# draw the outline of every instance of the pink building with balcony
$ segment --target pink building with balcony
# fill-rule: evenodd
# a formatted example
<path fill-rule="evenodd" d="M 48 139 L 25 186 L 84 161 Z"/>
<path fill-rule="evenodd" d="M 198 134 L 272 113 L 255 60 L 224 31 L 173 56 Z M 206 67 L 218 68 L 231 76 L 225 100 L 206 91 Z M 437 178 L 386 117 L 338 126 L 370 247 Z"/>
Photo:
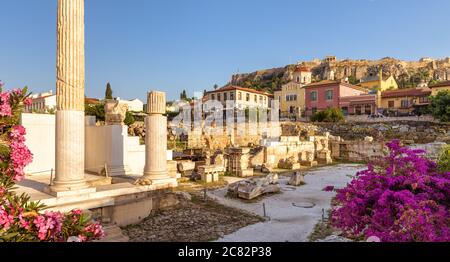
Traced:
<path fill-rule="evenodd" d="M 367 93 L 368 91 L 360 87 L 352 85 L 346 82 L 325 80 L 320 82 L 313 83 L 304 87 L 305 89 L 305 94 L 306 116 L 310 116 L 319 111 L 323 111 L 329 108 L 343 108 L 343 105 L 348 103 L 345 99 L 343 100 L 344 97 L 354 97 L 362 95 Z M 347 112 L 351 110 L 348 109 Z"/>

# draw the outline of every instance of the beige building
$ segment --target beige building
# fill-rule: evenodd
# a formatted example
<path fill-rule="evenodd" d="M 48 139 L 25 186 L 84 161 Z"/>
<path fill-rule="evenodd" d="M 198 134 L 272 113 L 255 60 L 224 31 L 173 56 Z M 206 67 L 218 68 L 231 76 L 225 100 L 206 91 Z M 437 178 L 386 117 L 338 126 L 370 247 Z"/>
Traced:
<path fill-rule="evenodd" d="M 275 92 L 274 99 L 280 101 L 280 113 L 281 117 L 294 117 L 299 118 L 304 116 L 305 108 L 305 91 L 304 86 L 311 83 L 312 79 L 312 74 L 310 69 L 306 67 L 301 66 L 296 68 L 291 77 L 292 81 L 282 86 L 281 90 Z"/>
<path fill-rule="evenodd" d="M 144 111 L 144 104 L 141 100 L 137 99 L 131 100 L 123 100 L 119 98 L 115 99 L 119 101 L 119 103 L 128 105 L 129 111 L 134 112 L 140 112 Z"/>
<path fill-rule="evenodd" d="M 42 93 L 36 94 L 30 96 L 32 102 L 31 105 L 25 107 L 25 112 L 29 113 L 34 112 L 39 112 L 43 113 L 51 111 L 56 109 L 56 94 L 53 94 L 53 91 L 50 91 Z"/>
<path fill-rule="evenodd" d="M 249 107 L 260 108 L 270 108 L 270 102 L 272 98 L 271 94 L 253 89 L 236 86 L 232 85 L 228 85 L 213 91 L 207 92 L 205 96 L 207 101 L 217 101 L 221 102 L 225 109 L 227 101 L 235 101 L 235 108 L 244 109 Z"/>
<path fill-rule="evenodd" d="M 450 81 L 446 81 L 433 85 L 431 85 L 430 88 L 432 92 L 431 96 L 436 96 L 439 92 L 444 91 L 450 91 Z"/>

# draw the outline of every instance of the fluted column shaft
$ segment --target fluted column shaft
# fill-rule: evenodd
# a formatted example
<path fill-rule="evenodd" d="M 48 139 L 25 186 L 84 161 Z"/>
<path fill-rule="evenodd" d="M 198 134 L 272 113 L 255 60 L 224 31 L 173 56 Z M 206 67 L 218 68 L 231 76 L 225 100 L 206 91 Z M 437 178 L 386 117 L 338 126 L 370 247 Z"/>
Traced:
<path fill-rule="evenodd" d="M 84 169 L 84 145 L 85 141 L 84 114 L 85 65 L 84 36 L 84 0 L 58 0 L 57 29 L 57 82 L 56 86 L 57 101 L 56 124 L 56 172 L 52 191 L 68 191 L 86 188 L 85 174 Z"/>
<path fill-rule="evenodd" d="M 144 176 L 155 182 L 169 178 L 167 164 L 167 117 L 163 116 L 165 112 L 166 99 L 165 98 L 165 93 L 155 91 L 148 94 L 147 110 L 149 114 L 146 118 L 146 136 L 145 140 L 146 144 L 146 159 L 144 171 Z"/>

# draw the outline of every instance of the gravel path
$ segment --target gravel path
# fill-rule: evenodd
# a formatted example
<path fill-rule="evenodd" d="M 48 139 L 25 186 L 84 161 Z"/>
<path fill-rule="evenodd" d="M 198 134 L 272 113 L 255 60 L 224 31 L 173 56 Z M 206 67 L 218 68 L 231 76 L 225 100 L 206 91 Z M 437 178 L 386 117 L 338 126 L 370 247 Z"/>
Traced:
<path fill-rule="evenodd" d="M 351 180 L 351 176 L 355 175 L 357 171 L 364 169 L 362 165 L 346 164 L 341 165 L 324 167 L 311 171 L 307 172 L 305 177 L 306 185 L 296 188 L 287 185 L 288 178 L 280 177 L 280 183 L 282 186 L 282 193 L 276 195 L 268 196 L 258 201 L 254 202 L 243 201 L 226 197 L 227 189 L 220 189 L 209 193 L 209 197 L 214 199 L 221 204 L 245 210 L 261 216 L 263 216 L 263 203 L 265 203 L 267 216 L 271 219 L 266 222 L 262 222 L 245 227 L 218 240 L 220 242 L 303 242 L 308 241 L 308 237 L 313 231 L 315 226 L 322 217 L 323 210 L 330 210 L 331 199 L 335 196 L 335 193 L 321 191 L 324 187 L 331 185 L 341 189 Z M 297 206 L 306 206 L 313 203 L 314 207 L 310 208 L 296 207 Z"/>

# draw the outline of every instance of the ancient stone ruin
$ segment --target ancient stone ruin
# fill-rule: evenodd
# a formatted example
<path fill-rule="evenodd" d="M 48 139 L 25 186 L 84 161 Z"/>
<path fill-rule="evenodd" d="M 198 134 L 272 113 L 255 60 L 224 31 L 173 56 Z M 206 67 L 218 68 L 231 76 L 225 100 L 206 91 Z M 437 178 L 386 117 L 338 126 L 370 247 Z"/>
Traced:
<path fill-rule="evenodd" d="M 279 193 L 281 190 L 279 183 L 277 174 L 269 174 L 268 176 L 261 178 L 256 177 L 240 181 L 229 185 L 228 190 L 228 194 L 233 197 L 237 197 L 249 200 L 256 198 L 262 195 L 268 194 Z"/>

